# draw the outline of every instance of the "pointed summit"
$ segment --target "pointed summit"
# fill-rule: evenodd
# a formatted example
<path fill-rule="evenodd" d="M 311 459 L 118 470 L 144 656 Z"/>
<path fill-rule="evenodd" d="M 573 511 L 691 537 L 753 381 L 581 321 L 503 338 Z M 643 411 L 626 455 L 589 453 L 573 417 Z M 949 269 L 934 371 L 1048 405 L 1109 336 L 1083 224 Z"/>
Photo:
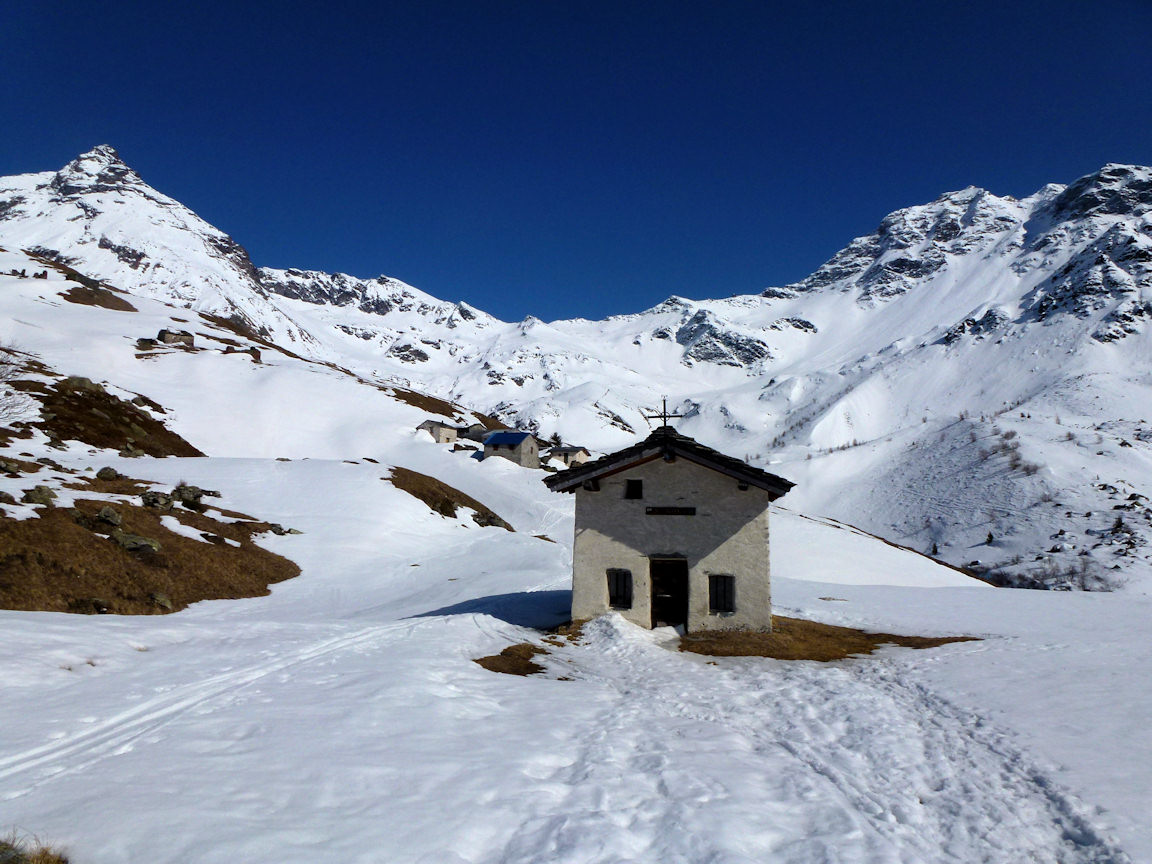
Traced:
<path fill-rule="evenodd" d="M 117 151 L 111 145 L 104 144 L 96 146 L 89 151 L 79 156 L 76 161 L 84 160 L 95 161 L 100 161 L 106 164 L 118 163 L 124 164 Z"/>
<path fill-rule="evenodd" d="M 143 182 L 139 175 L 124 162 L 114 148 L 108 145 L 98 145 L 91 150 L 82 154 L 61 169 L 52 182 L 53 189 L 63 195 L 71 195 L 83 192 L 108 191 L 127 184 L 139 184 Z"/>

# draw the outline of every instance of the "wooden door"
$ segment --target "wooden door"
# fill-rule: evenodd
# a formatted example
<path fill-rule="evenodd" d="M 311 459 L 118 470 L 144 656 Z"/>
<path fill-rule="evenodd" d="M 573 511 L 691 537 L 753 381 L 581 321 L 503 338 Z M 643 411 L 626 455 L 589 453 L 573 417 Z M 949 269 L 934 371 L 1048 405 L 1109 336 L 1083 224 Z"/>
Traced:
<path fill-rule="evenodd" d="M 688 614 L 688 565 L 685 559 L 650 559 L 651 600 L 651 627 L 666 626 L 686 626 Z"/>

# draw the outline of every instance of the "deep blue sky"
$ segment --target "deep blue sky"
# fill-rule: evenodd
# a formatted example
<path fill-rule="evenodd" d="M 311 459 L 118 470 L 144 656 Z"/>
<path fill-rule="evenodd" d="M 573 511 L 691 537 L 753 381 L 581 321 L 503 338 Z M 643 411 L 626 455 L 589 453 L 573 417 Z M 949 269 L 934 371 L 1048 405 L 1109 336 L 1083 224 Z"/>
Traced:
<path fill-rule="evenodd" d="M 1050 181 L 1068 182 L 1110 161 L 1152 164 L 1152 2 L 1011 2 L 583 2 L 467 0 L 456 2 L 71 2 L 4 0 L 0 7 L 0 175 L 54 169 L 96 144 L 110 143 L 151 185 L 183 202 L 246 246 L 257 264 L 392 275 L 445 299 L 468 301 L 502 318 L 600 316 L 643 309 L 674 293 L 697 298 L 751 292 L 803 278 L 856 235 L 871 231 L 886 213 L 971 184 L 1020 197 Z"/>

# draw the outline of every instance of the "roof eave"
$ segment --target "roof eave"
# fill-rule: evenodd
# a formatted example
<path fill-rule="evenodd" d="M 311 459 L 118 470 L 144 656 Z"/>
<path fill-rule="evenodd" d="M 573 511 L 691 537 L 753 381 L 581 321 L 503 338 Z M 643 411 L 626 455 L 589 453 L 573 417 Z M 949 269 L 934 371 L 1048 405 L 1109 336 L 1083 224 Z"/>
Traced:
<path fill-rule="evenodd" d="M 795 484 L 785 479 L 752 467 L 745 471 L 710 459 L 703 455 L 674 444 L 650 447 L 613 462 L 596 462 L 579 465 L 545 479 L 545 484 L 554 492 L 573 492 L 586 480 L 609 476 L 655 459 L 666 453 L 685 459 L 766 491 L 774 501 L 788 492 Z"/>

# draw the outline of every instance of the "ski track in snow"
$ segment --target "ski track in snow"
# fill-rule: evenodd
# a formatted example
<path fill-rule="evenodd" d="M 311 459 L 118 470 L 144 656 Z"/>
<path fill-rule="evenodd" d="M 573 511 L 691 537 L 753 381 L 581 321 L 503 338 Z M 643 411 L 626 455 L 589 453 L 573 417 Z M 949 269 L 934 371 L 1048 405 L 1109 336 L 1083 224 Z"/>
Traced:
<path fill-rule="evenodd" d="M 594 664 L 579 661 L 580 649 L 561 652 L 585 680 L 596 680 L 617 690 L 620 698 L 601 714 L 575 762 L 555 772 L 552 782 L 567 790 L 562 800 L 527 819 L 514 841 L 481 862 L 645 860 L 700 862 L 772 861 L 793 864 L 844 860 L 878 862 L 1058 862 L 1062 864 L 1120 864 L 1131 859 L 1094 828 L 1080 803 L 1062 791 L 1000 733 L 975 714 L 957 708 L 901 674 L 901 661 L 887 658 L 847 664 L 769 663 L 767 668 L 684 656 L 639 640 L 625 640 Z M 744 771 L 762 779 L 760 794 L 744 802 L 721 771 L 694 771 L 682 762 L 689 751 L 714 745 L 740 752 Z M 603 837 L 605 810 L 623 832 L 656 839 L 653 848 L 617 850 L 589 837 Z M 729 831 L 716 831 L 715 818 L 732 819 Z M 679 727 L 672 737 L 651 732 Z M 637 797 L 638 775 L 647 794 Z"/>
<path fill-rule="evenodd" d="M 480 864 L 515 864 L 654 861 L 698 864 L 860 862 L 879 864 L 1011 864 L 1016 861 L 1067 864 L 1127 864 L 1131 860 L 1095 828 L 1081 803 L 1066 793 L 992 725 L 909 680 L 909 661 L 896 655 L 832 664 L 717 659 L 677 653 L 621 622 L 602 619 L 586 626 L 586 645 L 559 647 L 547 661 L 551 674 L 571 677 L 572 683 L 556 682 L 555 711 L 592 690 L 604 697 L 582 722 L 555 728 L 567 741 L 525 740 L 520 758 L 508 766 L 507 791 L 493 787 L 493 800 L 459 814 L 474 843 L 454 860 Z M 162 693 L 73 736 L 0 759 L 1 800 L 12 800 L 129 751 L 167 724 L 185 715 L 227 709 L 244 689 L 271 676 L 368 649 L 385 651 L 412 637 L 417 628 L 437 629 L 445 619 L 429 618 L 378 625 L 324 638 Z M 487 638 L 504 643 L 522 631 L 484 615 L 474 615 L 470 624 Z M 454 770 L 428 789 L 435 799 L 455 800 Z M 985 648 L 975 643 L 955 648 L 978 656 Z"/>
<path fill-rule="evenodd" d="M 0 795 L 0 800 L 9 800 L 26 795 L 45 782 L 86 770 L 102 760 L 128 752 L 138 740 L 154 732 L 178 716 L 227 699 L 246 687 L 276 673 L 283 672 L 320 659 L 377 643 L 396 631 L 410 631 L 425 622 L 408 621 L 369 629 L 320 641 L 287 653 L 280 649 L 264 662 L 226 671 L 194 683 L 175 686 L 77 734 L 0 759 L 0 785 L 7 787 Z"/>

